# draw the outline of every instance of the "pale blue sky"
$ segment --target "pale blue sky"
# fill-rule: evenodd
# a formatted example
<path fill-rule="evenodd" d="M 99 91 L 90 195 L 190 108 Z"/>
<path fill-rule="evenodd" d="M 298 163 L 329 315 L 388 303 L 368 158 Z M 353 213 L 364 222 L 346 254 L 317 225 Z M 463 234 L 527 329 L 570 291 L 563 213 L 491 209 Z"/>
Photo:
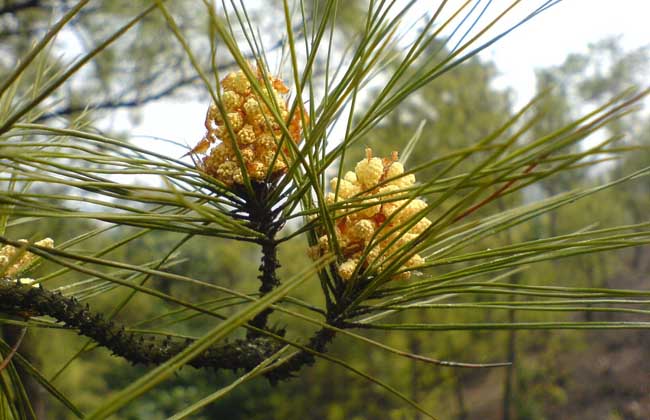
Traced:
<path fill-rule="evenodd" d="M 496 62 L 501 75 L 497 85 L 513 87 L 518 97 L 517 103 L 521 105 L 532 97 L 535 85 L 534 76 L 534 69 L 560 64 L 568 54 L 576 52 L 586 52 L 588 44 L 610 36 L 621 36 L 621 44 L 628 50 L 650 44 L 650 0 L 564 0 L 538 16 L 519 29 L 516 36 L 506 37 L 481 56 Z M 498 0 L 493 3 L 510 3 L 510 0 Z"/>

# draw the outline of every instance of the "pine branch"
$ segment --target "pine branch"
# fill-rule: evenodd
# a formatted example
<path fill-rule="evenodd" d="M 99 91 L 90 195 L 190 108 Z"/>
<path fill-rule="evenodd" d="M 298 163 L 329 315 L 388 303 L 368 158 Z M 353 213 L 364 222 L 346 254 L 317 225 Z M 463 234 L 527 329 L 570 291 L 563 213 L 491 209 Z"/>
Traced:
<path fill-rule="evenodd" d="M 96 344 L 109 350 L 115 355 L 125 359 L 134 365 L 161 365 L 194 343 L 192 339 L 180 340 L 168 336 L 162 339 L 157 336 L 128 332 L 123 325 L 105 319 L 102 314 L 91 311 L 90 307 L 81 303 L 73 297 L 67 297 L 58 292 L 49 291 L 40 287 L 27 286 L 6 278 L 0 280 L 0 311 L 13 315 L 27 318 L 35 316 L 49 316 L 71 329 L 76 329 L 79 334 L 92 339 Z M 235 371 L 241 370 L 249 371 L 280 350 L 286 343 L 271 331 L 266 337 L 260 331 L 254 336 L 211 347 L 187 364 L 198 369 L 228 370 Z M 302 367 L 311 365 L 316 361 L 313 352 L 322 353 L 335 336 L 336 332 L 332 329 L 325 327 L 315 333 L 301 351 L 274 370 L 269 371 L 266 376 L 272 384 L 292 378 Z"/>
<path fill-rule="evenodd" d="M 120 99 L 121 95 L 115 99 L 111 99 L 93 104 L 80 106 L 70 105 L 42 115 L 37 118 L 35 122 L 41 122 L 52 118 L 72 115 L 89 110 L 110 110 L 132 108 L 136 108 L 151 102 L 157 101 L 175 93 L 179 89 L 189 86 L 200 79 L 197 75 L 177 80 L 177 81 L 151 94 L 130 99 Z"/>
<path fill-rule="evenodd" d="M 92 312 L 88 304 L 84 305 L 73 297 L 67 297 L 57 292 L 48 291 L 39 287 L 32 287 L 21 285 L 9 279 L 2 279 L 0 283 L 0 310 L 8 313 L 27 317 L 48 315 L 69 328 L 78 330 L 78 333 L 94 340 L 97 344 L 110 350 L 114 355 L 122 357 L 133 364 L 160 365 L 182 351 L 194 341 L 191 340 L 178 340 L 170 337 L 162 338 L 150 335 L 127 332 L 124 327 L 112 321 L 108 321 L 100 314 Z M 250 370 L 279 350 L 285 344 L 267 337 L 259 336 L 252 340 L 239 339 L 226 344 L 211 347 L 188 364 L 198 369 L 209 368 L 216 370 L 223 369 L 235 371 L 241 369 Z"/>

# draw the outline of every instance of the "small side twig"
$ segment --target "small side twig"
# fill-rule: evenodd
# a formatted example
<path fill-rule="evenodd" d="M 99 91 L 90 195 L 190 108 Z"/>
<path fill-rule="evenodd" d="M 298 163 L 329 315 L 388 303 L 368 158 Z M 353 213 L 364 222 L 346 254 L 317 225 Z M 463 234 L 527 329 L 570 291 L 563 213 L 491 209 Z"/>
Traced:
<path fill-rule="evenodd" d="M 0 364 L 0 372 L 2 372 L 8 365 L 11 361 L 14 356 L 17 352 L 18 349 L 22 343 L 27 331 L 27 327 L 23 327 L 18 338 L 15 343 L 12 347 L 8 355 L 4 358 Z"/>
<path fill-rule="evenodd" d="M 471 207 L 460 215 L 453 219 L 453 222 L 456 222 L 468 216 L 476 211 L 485 205 L 496 199 L 500 197 L 512 186 L 516 183 L 516 178 L 508 182 L 494 192 L 483 200 Z M 522 175 L 526 175 L 531 172 L 538 166 L 539 162 L 533 162 L 523 171 Z"/>

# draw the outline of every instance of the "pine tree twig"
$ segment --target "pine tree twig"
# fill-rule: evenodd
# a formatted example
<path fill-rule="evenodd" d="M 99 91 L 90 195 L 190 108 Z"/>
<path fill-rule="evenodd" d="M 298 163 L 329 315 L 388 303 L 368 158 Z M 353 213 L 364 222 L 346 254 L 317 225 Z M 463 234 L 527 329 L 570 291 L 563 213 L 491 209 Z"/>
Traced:
<path fill-rule="evenodd" d="M 262 249 L 261 263 L 259 267 L 260 274 L 258 278 L 261 284 L 259 290 L 262 296 L 267 294 L 279 285 L 280 281 L 276 272 L 280 265 L 277 255 L 278 242 L 275 237 L 286 221 L 278 217 L 282 209 L 274 209 L 273 204 L 268 198 L 273 192 L 277 184 L 273 182 L 262 182 L 252 181 L 254 196 L 251 197 L 243 186 L 237 187 L 235 193 L 243 199 L 245 203 L 243 207 L 244 213 L 237 216 L 249 222 L 250 227 L 261 233 L 266 237 L 258 242 Z M 267 328 L 268 318 L 273 310 L 269 308 L 261 312 L 251 320 L 250 325 L 260 329 Z M 248 337 L 253 338 L 260 334 L 254 330 L 249 330 Z M 282 335 L 284 331 L 276 331 Z"/>
<path fill-rule="evenodd" d="M 49 316 L 71 329 L 76 329 L 80 335 L 90 338 L 98 345 L 111 351 L 113 355 L 122 357 L 134 365 L 160 365 L 182 351 L 194 341 L 190 339 L 180 340 L 169 337 L 162 338 L 152 335 L 129 332 L 121 325 L 105 319 L 102 314 L 92 312 L 89 306 L 81 303 L 73 297 L 67 297 L 58 292 L 49 291 L 40 287 L 33 287 L 20 284 L 11 279 L 0 279 L 0 311 L 13 315 L 28 316 Z M 249 371 L 274 354 L 288 343 L 279 339 L 282 334 L 269 330 L 269 337 L 258 331 L 254 337 L 233 340 L 224 344 L 214 345 L 188 363 L 191 366 L 200 369 L 227 370 L 236 371 L 240 370 Z M 265 375 L 272 384 L 294 377 L 302 367 L 315 363 L 315 357 L 311 352 L 303 350 Z M 325 327 L 318 331 L 309 340 L 306 348 L 315 352 L 324 352 L 337 332 Z"/>
<path fill-rule="evenodd" d="M 501 196 L 511 187 L 517 182 L 517 179 L 513 179 L 508 182 L 495 191 L 483 200 L 473 206 L 455 218 L 454 218 L 453 222 L 457 222 L 473 213 L 485 205 L 495 200 Z M 541 160 L 548 156 L 544 155 L 539 160 L 532 163 L 523 171 L 522 175 L 526 175 L 532 172 L 539 164 Z"/>
<path fill-rule="evenodd" d="M 49 316 L 71 328 L 78 330 L 79 334 L 93 339 L 97 344 L 110 350 L 113 354 L 124 358 L 133 364 L 156 365 L 163 363 L 186 348 L 193 340 L 178 340 L 168 337 L 161 339 L 157 336 L 127 332 L 124 327 L 106 319 L 100 314 L 92 312 L 87 304 L 83 305 L 73 297 L 67 297 L 57 292 L 48 291 L 39 287 L 20 285 L 9 279 L 2 279 L 0 283 L 0 310 L 12 314 L 28 314 L 32 316 Z M 252 340 L 235 340 L 226 344 L 211 347 L 188 364 L 196 368 L 226 369 L 235 371 L 241 369 L 250 370 L 279 350 L 285 344 L 271 338 L 259 336 Z"/>
<path fill-rule="evenodd" d="M 0 372 L 2 372 L 9 364 L 16 353 L 22 342 L 25 336 L 27 331 L 26 327 L 21 329 L 20 334 L 18 338 L 8 354 L 2 361 L 0 364 Z"/>

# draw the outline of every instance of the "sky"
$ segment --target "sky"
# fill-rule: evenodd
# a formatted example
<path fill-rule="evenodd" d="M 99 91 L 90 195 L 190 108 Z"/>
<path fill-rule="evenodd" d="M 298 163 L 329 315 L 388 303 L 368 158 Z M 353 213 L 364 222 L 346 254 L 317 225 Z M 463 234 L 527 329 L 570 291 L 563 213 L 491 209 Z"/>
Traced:
<path fill-rule="evenodd" d="M 650 43 L 650 31 L 648 24 L 650 13 L 650 0 L 563 0 L 517 29 L 515 33 L 502 39 L 481 53 L 481 58 L 495 62 L 499 75 L 495 82 L 496 87 L 513 89 L 515 106 L 521 106 L 533 96 L 535 84 L 535 69 L 561 64 L 569 53 L 586 52 L 589 44 L 607 37 L 620 36 L 621 44 L 627 51 Z M 144 110 L 141 121 L 132 128 L 131 134 L 153 136 L 171 139 L 192 146 L 198 142 L 204 133 L 203 122 L 207 104 L 198 102 L 179 103 L 175 100 L 165 100 L 147 106 Z M 515 13 L 496 30 L 502 29 L 531 11 L 531 7 L 541 4 L 539 0 L 522 0 Z M 482 1 L 481 6 L 490 2 L 490 7 L 483 19 L 493 17 L 511 4 L 513 0 Z M 426 0 L 422 0 L 423 5 L 438 4 Z M 459 4 L 461 0 L 450 0 L 451 4 Z M 119 118 L 120 124 L 127 120 L 124 116 Z"/>
<path fill-rule="evenodd" d="M 497 86 L 514 88 L 517 96 L 517 104 L 521 105 L 533 96 L 535 83 L 534 76 L 534 69 L 561 64 L 569 53 L 586 52 L 589 44 L 610 36 L 620 36 L 621 44 L 627 51 L 650 44 L 650 27 L 648 21 L 650 14 L 650 1 L 644 0 L 564 0 L 533 19 L 517 30 L 516 36 L 507 36 L 483 54 L 483 58 L 494 61 L 501 74 L 497 82 Z M 509 4 L 510 0 L 493 2 Z"/>

